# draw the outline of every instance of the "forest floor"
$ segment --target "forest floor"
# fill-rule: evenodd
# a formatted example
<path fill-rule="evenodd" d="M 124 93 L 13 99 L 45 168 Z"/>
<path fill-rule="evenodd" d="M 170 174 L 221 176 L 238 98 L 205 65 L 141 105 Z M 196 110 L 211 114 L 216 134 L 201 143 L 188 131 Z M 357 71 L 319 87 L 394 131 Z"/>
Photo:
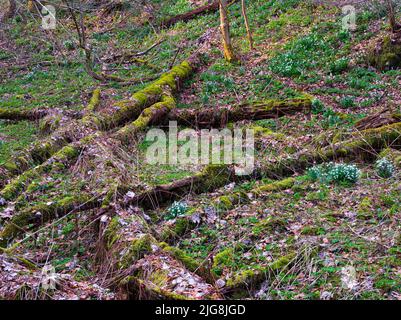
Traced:
<path fill-rule="evenodd" d="M 379 148 L 358 129 L 358 121 L 379 112 L 401 113 L 401 70 L 378 71 L 367 64 L 367 51 L 389 32 L 385 13 L 380 8 L 358 6 L 355 32 L 343 31 L 341 7 L 294 0 L 255 0 L 249 2 L 248 13 L 255 39 L 255 50 L 249 50 L 239 2 L 229 6 L 233 45 L 241 61 L 233 64 L 226 63 L 221 52 L 218 13 L 212 12 L 164 29 L 155 27 L 166 18 L 187 12 L 204 1 L 151 1 L 140 10 L 90 14 L 85 19 L 98 68 L 127 79 L 136 79 L 136 84 L 122 86 L 118 83 L 100 84 L 85 72 L 82 53 L 75 44 L 72 21 L 66 13 L 59 17 L 59 27 L 53 31 L 42 31 L 37 17 L 15 18 L 0 34 L 0 110 L 46 110 L 49 114 L 42 119 L 0 120 L 0 231 L 16 225 L 15 235 L 6 240 L 0 255 L 0 299 L 116 299 L 137 298 L 198 299 L 401 299 L 401 133 L 398 122 L 399 137 L 386 140 Z M 77 128 L 76 123 L 85 118 L 94 90 L 100 87 L 100 100 L 95 113 L 105 117 L 120 111 L 121 102 L 132 101 L 132 96 L 153 82 L 147 79 L 167 72 L 201 50 L 199 69 L 181 83 L 174 94 L 178 111 L 212 109 L 216 111 L 246 102 L 250 104 L 271 99 L 291 101 L 313 97 L 309 111 L 255 120 L 249 119 L 227 124 L 232 128 L 251 128 L 257 132 L 255 163 L 260 173 L 240 179 L 230 179 L 225 166 L 215 168 L 199 165 L 151 165 L 144 160 L 149 145 L 143 132 L 132 137 L 127 145 L 114 137 L 118 129 L 134 119 L 124 119 L 107 129 Z M 359 150 L 327 156 L 327 161 L 357 166 L 359 174 L 357 181 L 327 181 L 312 170 L 324 157 L 312 155 L 350 147 L 353 138 L 363 140 Z M 75 153 L 34 155 L 22 171 L 18 158 L 39 143 L 51 141 L 64 128 L 76 134 L 67 141 Z M 122 52 L 142 52 L 160 40 L 164 40 L 141 59 L 106 64 L 107 59 Z M 384 154 L 394 162 L 394 173 L 386 179 L 378 175 L 375 163 Z M 55 280 L 57 288 L 47 290 L 43 283 Z M 189 182 L 188 190 L 176 188 L 177 182 Z M 160 190 L 160 185 L 172 192 L 166 197 Z M 44 163 L 47 168 L 31 173 Z"/>

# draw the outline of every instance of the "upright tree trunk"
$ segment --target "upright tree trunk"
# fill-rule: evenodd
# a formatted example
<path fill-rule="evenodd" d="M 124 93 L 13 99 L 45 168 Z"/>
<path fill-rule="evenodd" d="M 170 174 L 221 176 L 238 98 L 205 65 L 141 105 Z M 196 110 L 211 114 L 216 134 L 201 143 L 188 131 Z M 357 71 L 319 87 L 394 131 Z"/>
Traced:
<path fill-rule="evenodd" d="M 222 34 L 223 43 L 223 47 L 225 59 L 229 62 L 232 62 L 236 60 L 236 57 L 233 51 L 230 34 L 230 29 L 229 22 L 227 14 L 227 0 L 221 0 L 219 1 L 220 11 L 220 21 L 221 25 L 220 26 Z"/>
<path fill-rule="evenodd" d="M 28 11 L 33 13 L 34 12 L 36 11 L 37 7 L 36 0 L 28 0 L 27 7 Z"/>
<path fill-rule="evenodd" d="M 389 19 L 390 25 L 392 32 L 397 32 L 401 30 L 401 25 L 396 22 L 395 12 L 394 10 L 393 1 L 391 0 L 387 0 L 389 13 Z"/>
<path fill-rule="evenodd" d="M 8 3 L 9 1 L 8 9 L 6 6 L 6 11 L 4 15 L 2 16 L 0 13 L 0 20 L 4 20 L 4 21 L 13 17 L 16 11 L 16 4 L 15 0 L 9 0 Z"/>
<path fill-rule="evenodd" d="M 246 11 L 246 5 L 245 0 L 241 0 L 242 10 L 242 14 L 244 18 L 246 28 L 247 32 L 248 41 L 249 41 L 250 48 L 252 51 L 254 47 L 253 43 L 253 39 L 252 32 L 250 28 L 249 22 Z"/>

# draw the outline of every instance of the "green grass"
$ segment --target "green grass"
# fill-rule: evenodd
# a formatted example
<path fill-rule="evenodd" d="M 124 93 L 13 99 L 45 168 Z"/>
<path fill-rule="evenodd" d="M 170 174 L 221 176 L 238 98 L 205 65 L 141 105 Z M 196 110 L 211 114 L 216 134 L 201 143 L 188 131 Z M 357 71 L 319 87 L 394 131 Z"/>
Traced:
<path fill-rule="evenodd" d="M 6 123 L 0 120 L 0 164 L 4 163 L 9 159 L 12 154 L 19 150 L 22 150 L 35 140 L 36 136 L 37 130 L 36 126 L 32 123 L 27 121 L 22 121 L 15 123 Z"/>

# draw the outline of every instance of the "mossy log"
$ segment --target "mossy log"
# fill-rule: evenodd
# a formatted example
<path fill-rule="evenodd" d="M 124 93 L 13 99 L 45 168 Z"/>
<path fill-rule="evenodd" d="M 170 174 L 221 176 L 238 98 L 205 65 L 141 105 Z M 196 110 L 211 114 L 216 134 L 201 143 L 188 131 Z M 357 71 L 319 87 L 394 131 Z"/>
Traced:
<path fill-rule="evenodd" d="M 96 88 L 93 92 L 90 100 L 85 109 L 85 113 L 86 113 L 90 114 L 96 111 L 96 109 L 99 105 L 101 100 L 101 90 L 100 88 Z"/>
<path fill-rule="evenodd" d="M 296 252 L 291 252 L 279 258 L 274 261 L 267 266 L 254 269 L 250 269 L 241 271 L 235 274 L 230 278 L 226 282 L 226 284 L 223 290 L 226 294 L 234 294 L 244 290 L 248 290 L 247 291 L 256 289 L 256 286 L 266 279 L 271 279 L 277 274 L 289 268 L 294 262 L 296 258 Z"/>
<path fill-rule="evenodd" d="M 174 200 L 181 196 L 191 192 L 198 193 L 208 192 L 220 187 L 222 187 L 231 181 L 236 180 L 234 169 L 224 165 L 208 165 L 204 170 L 190 177 L 182 179 L 170 184 L 158 186 L 135 197 L 130 200 L 129 204 L 138 205 L 145 208 L 156 208 L 160 206 L 160 204 Z"/>
<path fill-rule="evenodd" d="M 257 103 L 249 103 L 239 104 L 232 107 L 221 108 L 191 109 L 174 109 L 169 113 L 168 120 L 178 122 L 178 124 L 187 126 L 190 125 L 199 128 L 219 128 L 224 126 L 230 122 L 235 122 L 245 120 L 259 120 L 263 119 L 276 118 L 301 112 L 309 113 L 311 111 L 312 101 L 310 98 L 298 98 L 300 99 L 276 100 L 269 100 Z"/>
<path fill-rule="evenodd" d="M 35 205 L 17 213 L 8 221 L 0 232 L 0 247 L 5 248 L 9 242 L 17 236 L 26 232 L 28 227 L 31 228 L 38 227 L 44 223 L 72 212 L 88 210 L 99 206 L 98 205 L 99 201 L 91 196 L 90 195 L 80 194 L 81 195 L 68 196 L 56 201 Z"/>
<path fill-rule="evenodd" d="M 46 116 L 48 112 L 48 110 L 44 109 L 31 109 L 33 110 L 25 109 L 1 108 L 0 109 L 0 119 L 3 120 L 12 120 L 16 121 L 23 120 L 32 120 L 30 121 L 38 120 Z"/>
<path fill-rule="evenodd" d="M 136 263 L 134 274 L 123 280 L 122 284 L 126 286 L 126 290 L 131 293 L 130 298 L 143 299 L 183 300 L 204 299 L 220 299 L 221 297 L 215 287 L 205 281 L 204 279 L 190 271 L 181 263 L 165 251 L 155 247 L 153 252 Z M 179 283 L 175 280 L 178 278 L 181 280 Z"/>
<path fill-rule="evenodd" d="M 214 288 L 203 279 L 196 271 L 200 270 L 198 263 L 188 256 L 181 250 L 163 243 L 158 243 L 156 239 L 151 235 L 152 231 L 150 226 L 140 214 L 114 216 L 106 228 L 104 234 L 104 247 L 107 251 L 102 257 L 102 265 L 114 275 L 111 286 L 122 292 L 130 298 L 141 298 L 150 297 L 160 299 L 190 299 L 197 298 L 195 289 L 188 285 L 188 290 L 179 293 L 175 292 L 174 277 L 168 275 L 172 273 L 179 275 L 185 274 L 186 278 L 192 278 L 194 283 L 200 282 L 205 289 L 204 298 L 213 295 L 217 297 Z"/>
<path fill-rule="evenodd" d="M 384 126 L 379 128 L 369 129 L 352 133 L 348 140 L 338 142 L 332 145 L 319 149 L 304 151 L 295 154 L 290 158 L 284 158 L 272 163 L 263 164 L 257 169 L 259 175 L 274 179 L 294 174 L 302 171 L 313 164 L 340 159 L 351 159 L 360 158 L 364 160 L 371 160 L 376 158 L 383 148 L 390 146 L 397 148 L 401 148 L 401 121 L 393 124 Z"/>
<path fill-rule="evenodd" d="M 36 142 L 21 155 L 6 163 L 0 168 L 0 172 L 7 177 L 12 177 L 23 172 L 33 165 L 39 164 L 45 161 L 62 148 L 68 144 L 94 134 L 97 128 L 107 129 L 111 129 L 131 119 L 135 119 L 141 114 L 143 110 L 159 102 L 165 103 L 165 91 L 175 93 L 179 88 L 181 82 L 190 76 L 200 63 L 200 56 L 195 54 L 187 60 L 176 66 L 155 81 L 133 95 L 130 100 L 121 101 L 116 104 L 114 112 L 110 114 L 96 114 L 91 113 L 80 121 L 75 121 L 58 130 L 50 137 L 42 141 Z M 88 108 L 95 109 L 100 95 L 100 91 L 95 90 Z"/>
<path fill-rule="evenodd" d="M 176 93 L 179 88 L 181 83 L 191 75 L 199 62 L 199 57 L 195 55 L 189 59 L 174 67 L 168 72 L 164 74 L 157 80 L 147 86 L 143 89 L 137 92 L 128 100 L 118 102 L 115 106 L 115 110 L 109 115 L 98 115 L 97 123 L 100 128 L 105 129 L 110 129 L 122 124 L 132 119 L 136 119 L 141 113 L 145 109 L 161 101 L 166 90 L 171 92 L 172 94 Z"/>
<path fill-rule="evenodd" d="M 264 194 L 272 192 L 276 192 L 289 189 L 293 187 L 296 182 L 295 178 L 290 177 L 282 180 L 266 183 L 254 188 L 248 192 L 233 192 L 228 195 L 221 196 L 214 201 L 215 205 L 220 208 L 226 210 L 231 210 L 237 205 L 251 201 L 252 201 L 253 196 L 258 197 L 262 196 Z"/>
<path fill-rule="evenodd" d="M 82 146 L 76 144 L 75 146 L 69 145 L 63 148 L 48 160 L 40 165 L 26 171 L 14 179 L 3 188 L 0 192 L 0 197 L 8 201 L 15 199 L 28 185 L 32 180 L 36 178 L 40 178 L 42 174 L 54 172 L 62 170 L 68 168 L 71 164 L 78 156 L 82 150 Z"/>
<path fill-rule="evenodd" d="M 125 126 L 116 132 L 115 136 L 113 137 L 123 142 L 129 142 L 138 133 L 146 129 L 149 125 L 156 124 L 160 123 L 167 117 L 168 113 L 176 107 L 176 103 L 174 98 L 170 92 L 165 92 L 162 96 L 161 101 L 143 110 L 139 117 L 133 122 Z"/>
<path fill-rule="evenodd" d="M 356 123 L 354 127 L 358 130 L 363 130 L 376 128 L 391 124 L 396 123 L 401 121 L 401 114 L 392 113 L 392 112 L 388 110 L 384 110 L 382 111 L 366 117 L 360 120 Z"/>
<path fill-rule="evenodd" d="M 7 180 L 23 173 L 33 167 L 41 164 L 50 158 L 63 148 L 66 147 L 74 141 L 80 140 L 78 137 L 82 136 L 86 138 L 80 139 L 83 141 L 89 141 L 93 136 L 86 137 L 86 133 L 92 131 L 89 129 L 80 131 L 78 127 L 71 124 L 67 127 L 57 131 L 51 136 L 45 139 L 35 142 L 26 150 L 17 154 L 11 159 L 2 165 L 0 167 L 0 172 L 4 175 L 5 179 L 0 182 L 0 186 L 4 186 Z"/>
<path fill-rule="evenodd" d="M 380 70 L 389 70 L 399 68 L 401 67 L 401 32 L 397 32 L 387 36 L 383 39 L 379 41 L 376 45 L 369 48 L 367 58 L 369 65 L 373 66 Z"/>

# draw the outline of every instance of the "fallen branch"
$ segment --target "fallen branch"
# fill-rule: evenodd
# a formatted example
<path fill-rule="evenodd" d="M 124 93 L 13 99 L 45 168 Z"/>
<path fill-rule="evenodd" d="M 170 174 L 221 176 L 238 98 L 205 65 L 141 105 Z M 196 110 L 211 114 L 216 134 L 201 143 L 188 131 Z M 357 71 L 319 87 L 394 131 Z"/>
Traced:
<path fill-rule="evenodd" d="M 382 111 L 366 117 L 360 120 L 355 124 L 355 128 L 358 130 L 363 130 L 376 128 L 391 124 L 396 123 L 401 121 L 401 114 L 396 114 L 392 113 L 388 110 L 384 110 Z"/>
<path fill-rule="evenodd" d="M 219 8 L 219 1 L 215 1 L 210 4 L 205 5 L 195 9 L 189 12 L 175 16 L 162 22 L 161 25 L 163 27 L 168 28 L 180 21 L 186 22 L 190 20 L 194 19 L 198 16 L 204 14 L 217 11 Z"/>
<path fill-rule="evenodd" d="M 162 43 L 166 41 L 165 39 L 161 39 L 142 52 L 128 53 L 116 54 L 110 57 L 103 59 L 104 62 L 109 63 L 115 62 L 118 61 L 125 61 L 133 58 L 137 58 L 143 56 L 147 54 L 153 49 L 158 46 Z"/>

